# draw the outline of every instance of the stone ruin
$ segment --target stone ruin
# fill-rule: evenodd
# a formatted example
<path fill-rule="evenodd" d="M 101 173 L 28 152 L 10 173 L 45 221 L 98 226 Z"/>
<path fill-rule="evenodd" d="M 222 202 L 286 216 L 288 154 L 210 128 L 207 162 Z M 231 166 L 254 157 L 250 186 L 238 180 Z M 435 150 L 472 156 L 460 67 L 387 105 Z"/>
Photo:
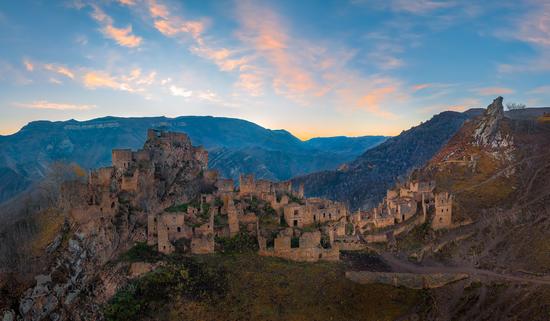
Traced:
<path fill-rule="evenodd" d="M 422 224 L 428 219 L 428 213 L 434 213 L 430 224 L 434 230 L 452 227 L 452 197 L 448 192 L 435 193 L 436 185 L 434 181 L 428 181 L 414 180 L 398 186 L 393 189 L 387 190 L 386 196 L 378 206 L 368 211 L 360 210 L 350 216 L 350 221 L 353 223 L 355 231 L 365 235 L 366 240 L 372 242 L 384 242 L 388 241 L 388 234 L 397 235 L 408 231 L 415 226 Z"/>

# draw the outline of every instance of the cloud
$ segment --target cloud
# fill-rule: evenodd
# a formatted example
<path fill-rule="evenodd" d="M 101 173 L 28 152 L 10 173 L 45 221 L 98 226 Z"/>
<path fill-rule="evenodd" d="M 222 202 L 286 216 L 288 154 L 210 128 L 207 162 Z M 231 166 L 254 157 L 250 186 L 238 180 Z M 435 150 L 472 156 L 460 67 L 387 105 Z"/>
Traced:
<path fill-rule="evenodd" d="M 425 84 L 418 84 L 413 86 L 412 88 L 413 92 L 419 91 L 425 89 L 432 87 L 432 84 L 428 83 L 423 83 Z"/>
<path fill-rule="evenodd" d="M 242 26 L 239 35 L 240 40 L 255 51 L 257 56 L 261 57 L 273 70 L 273 75 L 271 81 L 274 89 L 276 93 L 290 98 L 301 98 L 302 96 L 315 91 L 318 87 L 312 75 L 306 68 L 305 64 L 311 64 L 312 61 L 304 60 L 304 56 L 312 52 L 315 57 L 316 53 L 313 47 L 302 46 L 298 48 L 295 43 L 292 43 L 291 38 L 285 31 L 285 25 L 275 13 L 268 8 L 257 6 L 249 2 L 239 2 L 239 20 Z"/>
<path fill-rule="evenodd" d="M 118 0 L 118 1 L 120 4 L 130 6 L 135 5 L 135 0 Z"/>
<path fill-rule="evenodd" d="M 545 85 L 547 86 L 541 86 L 531 89 L 533 90 L 528 91 L 528 93 L 533 94 L 550 94 L 550 85 Z"/>
<path fill-rule="evenodd" d="M 25 108 L 38 109 L 64 110 L 87 110 L 92 109 L 98 107 L 95 105 L 78 104 L 62 103 L 57 103 L 49 102 L 45 100 L 41 100 L 28 103 L 15 103 L 16 106 Z"/>
<path fill-rule="evenodd" d="M 512 94 L 516 91 L 510 88 L 500 87 L 485 87 L 483 88 L 478 88 L 473 90 L 479 94 L 479 95 L 488 96 L 501 95 Z"/>
<path fill-rule="evenodd" d="M 26 70 L 32 72 L 34 70 L 34 66 L 32 62 L 30 60 L 26 59 L 23 60 L 23 65 L 24 65 Z"/>
<path fill-rule="evenodd" d="M 125 90 L 124 85 L 120 83 L 108 74 L 104 72 L 89 72 L 84 75 L 83 79 L 85 87 L 92 89 L 101 88 L 101 87 L 119 90 Z"/>
<path fill-rule="evenodd" d="M 105 37 L 116 41 L 119 45 L 127 47 L 134 48 L 140 46 L 142 39 L 141 37 L 132 34 L 132 26 L 130 25 L 125 28 L 118 28 L 114 26 L 114 22 L 112 18 L 106 14 L 101 8 L 96 5 L 91 5 L 93 9 L 91 16 L 95 20 L 101 25 L 101 31 Z"/>
<path fill-rule="evenodd" d="M 389 10 L 397 12 L 404 12 L 419 15 L 429 14 L 439 10 L 453 8 L 458 6 L 458 2 L 455 0 L 416 0 L 412 1 L 408 0 L 387 0 L 383 1 L 373 0 L 352 0 L 352 3 L 358 5 L 369 5 L 382 10 Z"/>
<path fill-rule="evenodd" d="M 385 119 L 394 119 L 398 116 L 390 112 L 386 111 L 381 108 L 381 102 L 387 98 L 387 96 L 396 92 L 396 87 L 392 86 L 388 86 L 375 89 L 371 91 L 367 94 L 360 98 L 356 105 L 357 107 L 365 109 L 371 113 Z"/>
<path fill-rule="evenodd" d="M 521 4 L 527 5 L 528 10 L 513 20 L 511 25 L 500 29 L 496 32 L 496 36 L 507 39 L 514 39 L 530 45 L 535 50 L 535 54 L 532 58 L 519 57 L 516 62 L 508 63 L 502 63 L 497 66 L 497 71 L 501 73 L 517 73 L 522 72 L 535 73 L 544 72 L 550 70 L 550 2 L 541 0 L 531 0 Z"/>
<path fill-rule="evenodd" d="M 197 55 L 207 59 L 211 60 L 219 67 L 221 71 L 232 71 L 248 63 L 250 59 L 247 57 L 234 58 L 230 58 L 236 54 L 226 48 L 214 49 L 203 45 L 191 48 L 191 51 Z"/>
<path fill-rule="evenodd" d="M 263 86 L 264 86 L 262 77 L 255 73 L 240 73 L 238 82 L 235 85 L 236 88 L 245 92 L 254 97 L 261 96 L 263 93 Z"/>
<path fill-rule="evenodd" d="M 179 96 L 187 98 L 191 97 L 193 93 L 192 91 L 172 85 L 169 88 L 170 91 L 173 96 Z"/>
<path fill-rule="evenodd" d="M 155 0 L 148 1 L 148 10 L 153 21 L 153 26 L 164 35 L 168 37 L 190 36 L 194 43 L 189 50 L 196 55 L 212 61 L 218 66 L 221 71 L 232 71 L 237 69 L 244 65 L 249 61 L 248 57 L 241 56 L 236 52 L 223 47 L 217 48 L 208 43 L 203 36 L 205 29 L 205 22 L 198 20 L 190 20 L 174 14 L 163 4 Z"/>
<path fill-rule="evenodd" d="M 86 88 L 91 89 L 106 88 L 116 90 L 142 94 L 147 99 L 151 98 L 149 90 L 157 81 L 156 80 L 157 73 L 154 70 L 144 75 L 140 68 L 134 68 L 127 74 L 114 75 L 106 71 L 96 70 L 85 72 L 82 78 L 82 82 Z"/>
<path fill-rule="evenodd" d="M 61 65 L 51 64 L 45 64 L 44 63 L 43 68 L 47 70 L 67 77 L 73 80 L 75 76 L 73 71 L 66 67 Z"/>
<path fill-rule="evenodd" d="M 56 84 L 61 84 L 63 83 L 59 80 L 55 78 L 51 77 L 48 81 L 51 83 Z"/>
<path fill-rule="evenodd" d="M 527 14 L 517 21 L 517 31 L 513 34 L 519 40 L 530 43 L 537 46 L 550 47 L 550 3 L 547 1 L 533 1 L 535 8 L 527 13 Z"/>

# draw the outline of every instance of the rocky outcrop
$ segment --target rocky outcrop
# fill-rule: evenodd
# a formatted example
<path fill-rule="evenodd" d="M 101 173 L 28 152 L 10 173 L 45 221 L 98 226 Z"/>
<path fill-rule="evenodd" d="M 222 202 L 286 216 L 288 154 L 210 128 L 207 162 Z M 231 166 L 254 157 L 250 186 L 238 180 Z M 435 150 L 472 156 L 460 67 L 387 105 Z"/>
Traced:
<path fill-rule="evenodd" d="M 144 148 L 136 152 L 121 149 L 113 153 L 113 167 L 104 168 L 91 173 L 88 182 L 70 182 L 64 188 L 60 208 L 65 211 L 67 219 L 64 227 L 60 233 L 45 250 L 45 255 L 51 258 L 49 266 L 44 267 L 43 273 L 37 276 L 35 285 L 27 290 L 21 298 L 18 312 L 23 321 L 56 320 L 101 320 L 101 305 L 132 277 L 138 276 L 155 268 L 147 263 L 130 265 L 117 262 L 116 258 L 138 241 L 145 242 L 147 213 L 163 209 L 164 204 L 197 197 L 205 183 L 203 173 L 207 168 L 207 154 L 203 149 L 192 146 L 188 137 L 183 134 L 150 131 Z"/>
<path fill-rule="evenodd" d="M 512 143 L 512 140 L 510 136 L 503 131 L 501 124 L 502 120 L 504 119 L 503 98 L 499 96 L 488 106 L 482 118 L 479 122 L 473 134 L 475 146 L 486 147 L 494 149 L 511 147 Z"/>

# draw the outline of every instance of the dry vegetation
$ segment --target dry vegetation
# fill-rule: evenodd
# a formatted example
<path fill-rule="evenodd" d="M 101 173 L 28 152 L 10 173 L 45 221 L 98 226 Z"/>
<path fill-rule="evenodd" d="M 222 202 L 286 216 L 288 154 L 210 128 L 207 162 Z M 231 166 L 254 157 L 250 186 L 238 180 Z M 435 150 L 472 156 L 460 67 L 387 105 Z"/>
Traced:
<path fill-rule="evenodd" d="M 393 320 L 412 311 L 420 312 L 425 303 L 425 292 L 376 284 L 372 285 L 361 285 L 353 283 L 344 277 L 344 263 L 296 263 L 275 258 L 263 257 L 251 254 L 198 256 L 193 258 L 199 265 L 204 263 L 207 269 L 214 268 L 225 271 L 227 282 L 225 293 L 212 302 L 206 300 L 172 299 L 153 313 L 155 320 L 374 320 Z"/>

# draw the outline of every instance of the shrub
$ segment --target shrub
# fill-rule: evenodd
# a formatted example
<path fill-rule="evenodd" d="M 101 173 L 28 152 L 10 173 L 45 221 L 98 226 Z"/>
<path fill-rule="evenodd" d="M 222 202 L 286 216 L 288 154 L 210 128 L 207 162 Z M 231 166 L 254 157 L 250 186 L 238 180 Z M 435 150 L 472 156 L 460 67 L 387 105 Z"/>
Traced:
<path fill-rule="evenodd" d="M 214 301 L 224 296 L 228 287 L 226 275 L 226 271 L 218 267 L 214 268 L 192 260 L 184 262 L 173 263 L 146 274 L 142 278 L 135 280 L 119 291 L 114 296 L 103 309 L 105 319 L 109 321 L 129 320 L 136 319 L 142 315 L 151 315 L 157 310 L 161 308 L 168 302 L 175 299 L 184 298 L 188 300 L 205 301 Z"/>
<path fill-rule="evenodd" d="M 145 242 L 139 242 L 120 257 L 122 260 L 132 262 L 142 261 L 147 262 L 156 262 L 162 258 L 162 254 L 160 253 L 152 246 L 147 245 Z"/>
<path fill-rule="evenodd" d="M 222 253 L 235 253 L 254 252 L 258 250 L 258 243 L 257 238 L 249 234 L 244 232 L 240 232 L 240 233 L 231 238 L 225 237 L 216 237 L 215 240 L 219 246 Z"/>
<path fill-rule="evenodd" d="M 185 203 L 177 205 L 175 205 L 170 207 L 164 210 L 167 212 L 187 212 L 187 211 L 189 204 Z"/>

